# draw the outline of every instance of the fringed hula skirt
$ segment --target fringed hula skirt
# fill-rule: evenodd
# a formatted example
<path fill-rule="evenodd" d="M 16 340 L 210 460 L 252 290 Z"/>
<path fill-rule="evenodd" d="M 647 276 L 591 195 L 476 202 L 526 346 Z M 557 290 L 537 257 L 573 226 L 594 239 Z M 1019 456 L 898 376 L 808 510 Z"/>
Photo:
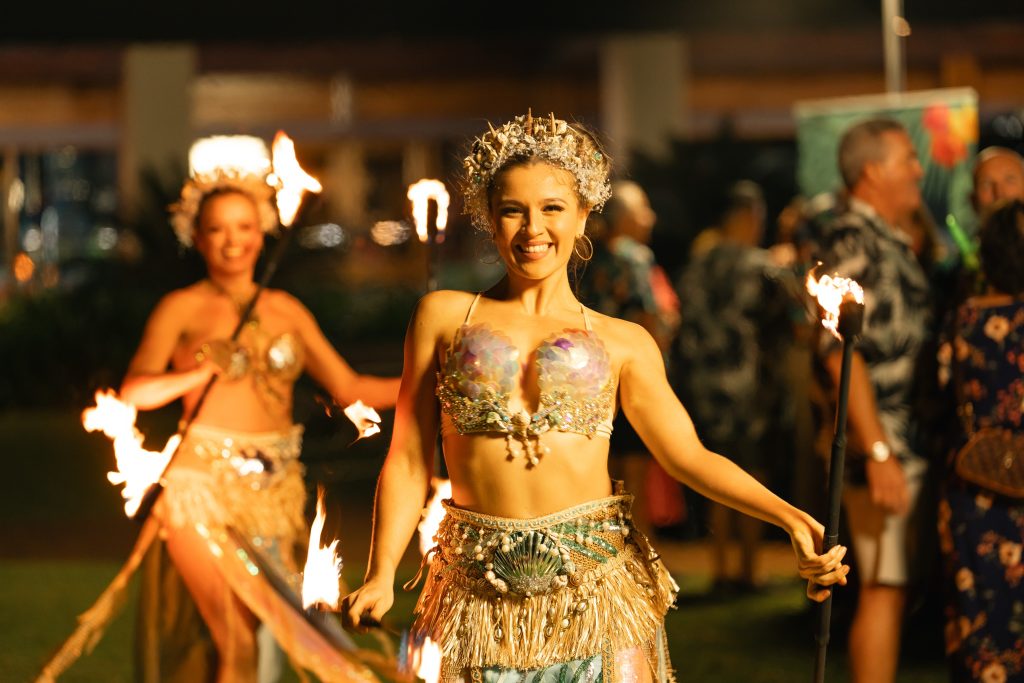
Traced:
<path fill-rule="evenodd" d="M 500 679 L 536 683 L 606 683 L 650 679 L 660 682 L 673 680 L 664 630 L 664 617 L 679 589 L 646 538 L 630 526 L 631 495 L 617 495 L 583 504 L 537 519 L 509 519 L 471 512 L 446 501 L 446 515 L 436 535 L 426 582 L 417 604 L 411 640 L 419 644 L 429 637 L 442 651 L 441 681 L 496 681 Z"/>
<path fill-rule="evenodd" d="M 299 461 L 303 429 L 300 424 L 281 431 L 250 433 L 193 424 L 181 449 L 185 457 L 178 467 L 172 468 L 165 478 L 165 501 L 169 523 L 174 527 L 201 526 L 210 529 L 232 527 L 253 543 L 282 563 L 289 574 L 299 571 L 292 554 L 296 544 L 303 542 L 306 532 L 304 513 L 306 496 L 302 466 Z"/>

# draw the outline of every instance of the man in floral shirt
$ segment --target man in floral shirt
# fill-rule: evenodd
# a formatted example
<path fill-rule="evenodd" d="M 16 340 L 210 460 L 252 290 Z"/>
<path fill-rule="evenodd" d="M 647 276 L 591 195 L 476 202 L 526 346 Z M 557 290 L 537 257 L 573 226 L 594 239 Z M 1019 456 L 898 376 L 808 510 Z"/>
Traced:
<path fill-rule="evenodd" d="M 791 339 L 790 306 L 793 299 L 785 294 L 783 280 L 790 275 L 775 265 L 769 251 L 759 247 L 764 227 L 765 207 L 762 190 L 752 181 L 739 181 L 728 190 L 717 225 L 704 231 L 692 247 L 690 260 L 677 285 L 681 306 L 681 324 L 676 350 L 678 358 L 674 382 L 703 442 L 711 449 L 729 458 L 763 482 L 768 482 L 776 454 L 766 440 L 771 424 L 778 421 L 784 385 L 780 371 L 786 343 Z M 715 591 L 750 590 L 756 586 L 756 563 L 765 523 L 710 501 L 707 513 L 712 549 L 712 570 Z M 734 527 L 741 551 L 738 576 L 730 570 L 727 548 Z"/>
<path fill-rule="evenodd" d="M 849 399 L 849 418 L 851 437 L 850 479 L 844 491 L 844 503 L 857 561 L 860 595 L 850 634 L 850 659 L 854 683 L 890 683 L 895 680 L 908 576 L 910 531 L 907 520 L 916 503 L 928 464 L 913 449 L 911 434 L 915 368 L 930 327 L 931 308 L 928 280 L 913 251 L 910 238 L 897 227 L 922 205 L 919 184 L 924 174 L 909 136 L 900 123 L 886 119 L 871 119 L 855 125 L 844 134 L 839 147 L 839 166 L 848 194 L 847 210 L 826 227 L 821 243 L 819 272 L 853 278 L 865 291 L 865 326 L 853 357 Z M 819 351 L 833 389 L 838 385 L 841 362 L 840 343 L 830 335 L 822 334 Z"/>

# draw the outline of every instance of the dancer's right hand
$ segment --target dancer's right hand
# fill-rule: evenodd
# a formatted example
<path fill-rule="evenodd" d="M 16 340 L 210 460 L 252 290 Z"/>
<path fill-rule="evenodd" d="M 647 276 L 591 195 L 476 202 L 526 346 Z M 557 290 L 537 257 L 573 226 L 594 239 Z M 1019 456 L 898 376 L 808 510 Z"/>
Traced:
<path fill-rule="evenodd" d="M 368 632 L 371 627 L 379 626 L 385 613 L 392 607 L 394 600 L 394 579 L 387 580 L 379 578 L 370 578 L 362 586 L 343 598 L 340 608 L 343 624 L 346 628 L 363 633 Z"/>

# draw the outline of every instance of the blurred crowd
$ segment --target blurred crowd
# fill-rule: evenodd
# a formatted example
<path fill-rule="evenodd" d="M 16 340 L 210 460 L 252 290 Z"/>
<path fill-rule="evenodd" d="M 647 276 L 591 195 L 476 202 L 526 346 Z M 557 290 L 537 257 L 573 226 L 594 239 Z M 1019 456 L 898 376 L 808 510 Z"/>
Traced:
<path fill-rule="evenodd" d="M 796 197 L 777 215 L 771 231 L 762 187 L 739 178 L 718 201 L 717 221 L 697 234 L 679 271 L 666 274 L 650 244 L 657 217 L 642 186 L 626 179 L 615 183 L 612 200 L 596 221 L 594 255 L 579 279 L 580 299 L 598 311 L 638 323 L 649 331 L 663 352 L 673 386 L 693 418 L 703 442 L 822 518 L 840 371 L 840 342 L 820 325 L 819 311 L 804 287 L 808 275 L 836 274 L 856 280 L 865 290 L 865 322 L 850 365 L 849 442 L 843 501 L 844 538 L 851 544 L 858 590 L 849 638 L 852 681 L 878 683 L 895 680 L 908 595 L 924 585 L 943 585 L 945 636 L 952 681 L 1024 681 L 1024 436 L 1024 161 L 1016 151 L 998 146 L 985 149 L 974 158 L 972 202 L 979 220 L 972 244 L 958 250 L 948 247 L 921 196 L 922 167 L 907 130 L 897 121 L 875 117 L 847 129 L 837 148 L 843 190 L 809 201 Z M 764 524 L 686 492 L 664 474 L 626 424 L 615 424 L 611 464 L 629 488 L 646 493 L 636 524 L 664 539 L 708 531 L 712 543 L 715 593 L 733 594 L 758 590 L 758 550 Z M 740 565 L 728 561 L 731 538 L 739 541 Z M 934 572 L 935 547 L 941 550 L 943 574 Z"/>

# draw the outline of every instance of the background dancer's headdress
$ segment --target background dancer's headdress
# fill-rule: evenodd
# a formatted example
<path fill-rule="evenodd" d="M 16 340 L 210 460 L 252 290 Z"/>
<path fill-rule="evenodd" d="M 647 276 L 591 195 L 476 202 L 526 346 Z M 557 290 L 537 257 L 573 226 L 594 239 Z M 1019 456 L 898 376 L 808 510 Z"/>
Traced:
<path fill-rule="evenodd" d="M 273 203 L 275 189 L 272 185 L 270 154 L 264 140 L 248 136 L 215 136 L 198 140 L 192 147 L 189 154 L 190 177 L 182 187 L 180 199 L 170 207 L 171 223 L 180 245 L 191 248 L 198 214 L 204 198 L 211 193 L 219 191 L 238 191 L 250 197 L 257 207 L 260 227 L 265 233 L 274 230 L 278 224 L 278 215 Z"/>
<path fill-rule="evenodd" d="M 519 116 L 497 129 L 488 124 L 489 130 L 473 142 L 470 153 L 463 161 L 465 173 L 463 188 L 465 201 L 464 212 L 470 216 L 475 227 L 486 232 L 491 230 L 489 195 L 496 175 L 510 162 L 538 159 L 569 171 L 576 180 L 576 190 L 584 205 L 598 211 L 611 195 L 609 179 L 610 160 L 594 135 L 581 127 L 556 118 L 552 115 L 534 118 L 531 112 L 524 116 Z"/>

